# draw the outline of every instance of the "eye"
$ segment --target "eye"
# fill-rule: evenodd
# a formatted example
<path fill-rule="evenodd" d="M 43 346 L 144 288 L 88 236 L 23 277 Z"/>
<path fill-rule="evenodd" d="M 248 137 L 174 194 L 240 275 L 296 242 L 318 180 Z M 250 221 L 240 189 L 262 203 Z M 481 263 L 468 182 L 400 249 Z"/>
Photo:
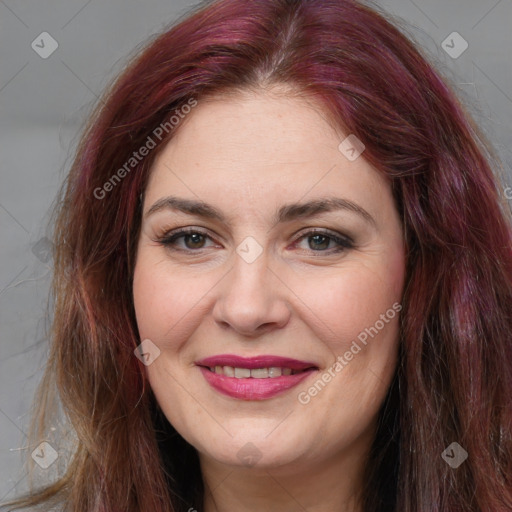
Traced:
<path fill-rule="evenodd" d="M 320 253 L 338 253 L 354 247 L 354 243 L 349 237 L 323 229 L 318 229 L 306 232 L 295 241 L 294 245 L 307 241 L 308 247 L 304 249 L 309 252 Z M 196 228 L 182 228 L 174 232 L 167 233 L 155 240 L 157 242 L 171 250 L 187 252 L 199 252 L 203 249 L 216 246 L 206 244 L 208 240 L 213 241 L 213 238 L 203 231 Z"/>
<path fill-rule="evenodd" d="M 194 228 L 187 229 L 181 229 L 175 232 L 165 235 L 157 240 L 161 244 L 171 249 L 186 251 L 196 251 L 209 247 L 205 245 L 206 239 L 213 240 L 207 233 Z M 180 242 L 182 243 L 180 248 Z"/>
<path fill-rule="evenodd" d="M 353 241 L 347 237 L 339 234 L 324 230 L 312 230 L 299 237 L 295 243 L 303 241 L 307 241 L 308 247 L 305 249 L 315 252 L 337 253 L 354 247 Z"/>

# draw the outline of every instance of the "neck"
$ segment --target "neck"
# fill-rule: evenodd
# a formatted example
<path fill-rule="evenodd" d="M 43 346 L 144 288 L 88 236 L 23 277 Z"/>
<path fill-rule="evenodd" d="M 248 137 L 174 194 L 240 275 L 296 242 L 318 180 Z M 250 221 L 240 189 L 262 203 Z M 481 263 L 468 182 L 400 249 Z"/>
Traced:
<path fill-rule="evenodd" d="M 340 454 L 327 460 L 324 459 L 307 464 L 291 463 L 285 466 L 263 468 L 232 466 L 223 464 L 210 458 L 200 457 L 202 474 L 205 485 L 204 512 L 254 512 L 264 510 L 278 510 L 282 512 L 301 512 L 306 510 L 310 512 L 363 512 L 361 500 L 363 484 L 363 475 L 366 458 L 361 456 L 360 447 L 348 453 Z"/>

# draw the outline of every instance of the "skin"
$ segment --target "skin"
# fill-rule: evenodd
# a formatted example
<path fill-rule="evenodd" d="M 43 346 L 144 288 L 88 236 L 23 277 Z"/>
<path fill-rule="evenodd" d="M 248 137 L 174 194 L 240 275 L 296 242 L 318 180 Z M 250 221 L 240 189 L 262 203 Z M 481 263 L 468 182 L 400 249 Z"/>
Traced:
<path fill-rule="evenodd" d="M 350 162 L 337 147 L 348 136 L 327 123 L 319 105 L 277 89 L 213 97 L 198 103 L 154 162 L 144 197 L 143 214 L 133 285 L 135 308 L 141 340 L 150 339 L 161 353 L 145 370 L 153 391 L 164 414 L 181 435 L 198 450 L 206 489 L 205 512 L 281 510 L 287 512 L 359 511 L 365 460 L 375 434 L 376 418 L 396 369 L 398 342 L 398 314 L 383 327 L 306 405 L 298 400 L 298 393 L 311 387 L 364 330 L 372 326 L 402 297 L 405 271 L 404 234 L 388 181 L 364 159 L 364 155 Z M 204 357 L 225 353 L 247 356 L 270 354 L 315 362 L 320 370 L 297 386 L 275 397 L 261 401 L 233 399 L 212 389 L 194 362 Z M 336 197 L 350 200 L 373 216 L 374 225 L 350 210 L 338 210 L 276 224 L 273 217 L 276 210 L 286 203 L 307 201 L 323 197 Z M 146 215 L 157 200 L 170 195 L 207 202 L 224 213 L 225 222 L 165 209 Z M 164 234 L 182 227 L 192 227 L 206 232 L 208 236 L 182 237 L 168 248 L 158 241 Z M 262 248 L 262 254 L 250 264 L 235 251 L 248 235 L 254 238 Z M 310 234 L 316 228 L 351 237 L 355 246 L 336 253 L 337 242 Z M 250 467 L 236 455 L 248 443 L 254 444 L 260 459 Z"/>

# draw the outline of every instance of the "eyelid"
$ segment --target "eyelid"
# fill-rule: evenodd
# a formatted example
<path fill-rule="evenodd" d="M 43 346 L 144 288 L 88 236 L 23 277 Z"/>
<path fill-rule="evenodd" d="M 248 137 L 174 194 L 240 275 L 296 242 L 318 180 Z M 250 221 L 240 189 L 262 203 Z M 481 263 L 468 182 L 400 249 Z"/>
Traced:
<path fill-rule="evenodd" d="M 343 233 L 332 230 L 328 228 L 312 227 L 302 228 L 297 234 L 295 240 L 299 240 L 309 234 L 322 234 L 328 236 L 332 238 L 337 238 L 345 241 L 351 244 L 355 244 L 354 240 L 349 236 Z"/>
<path fill-rule="evenodd" d="M 291 246 L 293 246 L 302 240 L 317 235 L 324 235 L 336 244 L 334 248 L 315 251 L 311 249 L 304 249 L 302 250 L 317 256 L 329 255 L 355 248 L 355 244 L 350 236 L 326 228 L 314 227 L 308 227 L 301 230 L 293 235 L 294 239 Z M 175 241 L 189 234 L 199 234 L 209 239 L 215 243 L 220 243 L 216 240 L 216 236 L 212 236 L 209 231 L 203 228 L 190 226 L 167 230 L 154 240 L 168 249 L 174 251 L 191 254 L 199 254 L 210 247 L 203 247 L 195 249 L 179 248 L 172 245 Z"/>
<path fill-rule="evenodd" d="M 197 233 L 202 235 L 205 237 L 210 239 L 216 243 L 219 243 L 216 236 L 212 236 L 212 235 L 209 231 L 202 228 L 191 226 L 186 226 L 188 227 L 176 228 L 177 229 L 164 230 L 163 234 L 155 237 L 154 241 L 165 245 L 167 241 L 170 244 L 171 239 L 174 237 L 177 239 L 188 234 L 192 234 Z M 198 252 L 203 249 L 197 249 L 196 251 L 188 250 L 188 252 Z"/>
<path fill-rule="evenodd" d="M 339 237 L 351 243 L 355 243 L 353 239 L 349 235 L 332 230 L 328 228 L 312 227 L 307 227 L 300 230 L 292 235 L 295 240 L 297 240 L 308 234 L 315 233 L 328 235 L 334 237 Z M 222 238 L 211 234 L 207 229 L 193 226 L 186 226 L 186 227 L 171 229 L 163 229 L 162 234 L 155 237 L 158 239 L 164 239 L 174 235 L 174 234 L 189 233 L 199 233 L 207 236 L 215 240 L 218 238 Z"/>
<path fill-rule="evenodd" d="M 333 255 L 337 255 L 352 249 L 355 249 L 356 246 L 351 237 L 325 228 L 309 228 L 305 231 L 301 231 L 292 244 L 294 246 L 303 240 L 316 235 L 324 235 L 336 244 L 334 248 L 321 250 L 304 249 L 302 250 L 314 257 L 327 257 Z"/>

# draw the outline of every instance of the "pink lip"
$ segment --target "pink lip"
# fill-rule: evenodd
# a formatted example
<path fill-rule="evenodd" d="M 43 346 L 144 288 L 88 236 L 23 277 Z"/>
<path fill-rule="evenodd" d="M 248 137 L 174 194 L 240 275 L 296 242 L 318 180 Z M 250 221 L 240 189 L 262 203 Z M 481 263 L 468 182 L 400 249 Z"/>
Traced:
<path fill-rule="evenodd" d="M 219 366 L 228 366 L 251 369 L 262 368 L 275 367 L 290 368 L 294 370 L 303 370 L 312 367 L 318 367 L 314 362 L 299 361 L 295 359 L 280 357 L 281 356 L 262 355 L 248 358 L 230 354 L 221 354 L 196 361 L 195 365 L 208 367 Z"/>
<path fill-rule="evenodd" d="M 225 354 L 206 358 L 196 362 L 206 381 L 216 390 L 230 397 L 245 400 L 264 400 L 282 393 L 295 386 L 319 369 L 314 363 L 275 356 L 262 355 L 250 358 L 246 358 L 234 355 Z M 289 368 L 296 370 L 305 370 L 300 373 L 272 378 L 257 379 L 253 378 L 241 378 L 229 377 L 212 372 L 209 368 L 216 366 L 228 366 L 253 369 L 274 367 Z"/>

